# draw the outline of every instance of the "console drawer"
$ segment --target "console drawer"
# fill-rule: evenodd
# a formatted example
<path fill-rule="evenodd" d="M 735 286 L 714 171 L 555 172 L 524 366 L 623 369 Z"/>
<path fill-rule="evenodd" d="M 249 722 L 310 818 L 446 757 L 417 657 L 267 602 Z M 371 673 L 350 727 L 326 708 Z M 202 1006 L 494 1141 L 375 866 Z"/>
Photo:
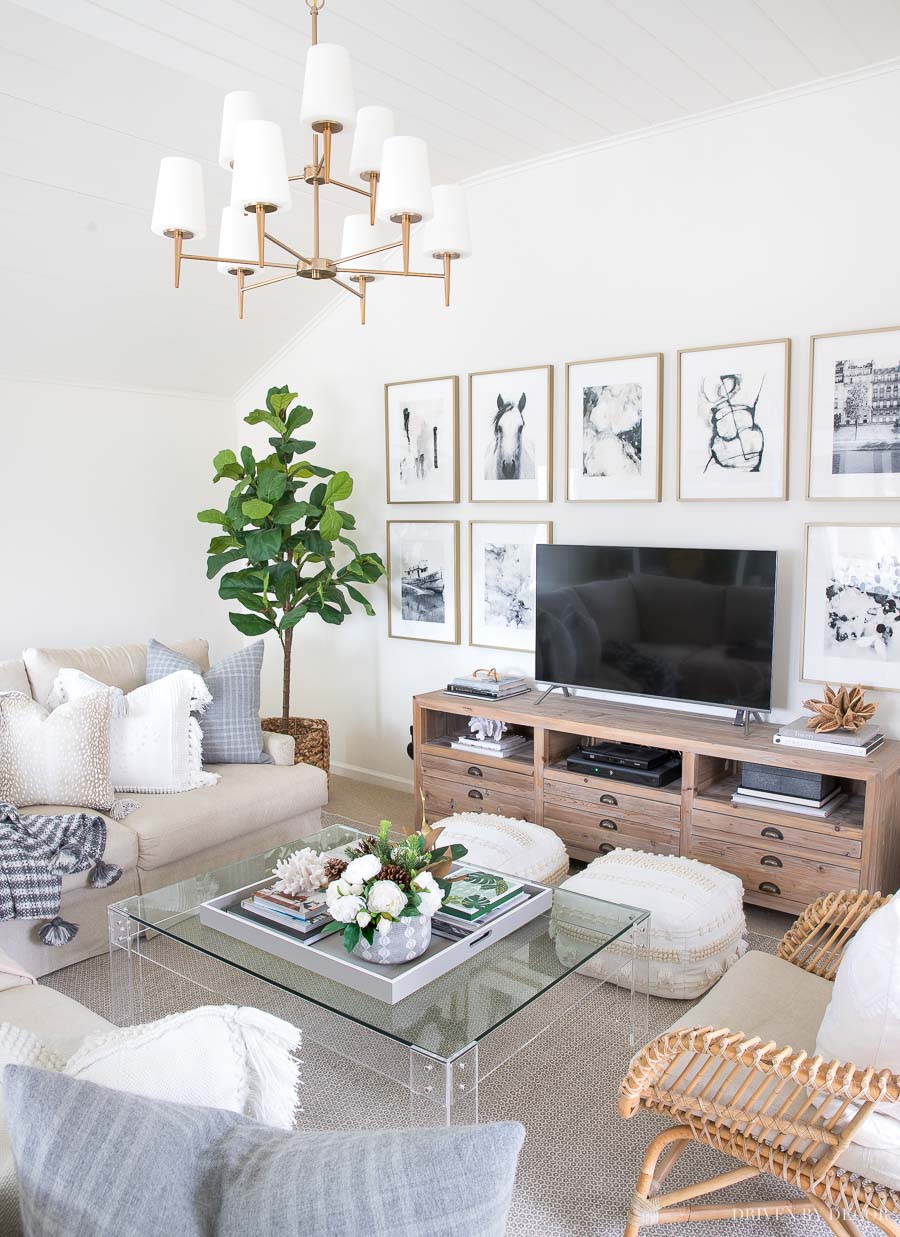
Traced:
<path fill-rule="evenodd" d="M 477 813 L 488 812 L 533 821 L 535 817 L 533 794 L 514 794 L 479 783 L 475 785 L 466 781 L 453 781 L 439 777 L 429 777 L 423 780 L 424 807 L 427 817 L 431 820 L 459 813 L 472 812 Z"/>
<path fill-rule="evenodd" d="M 826 893 L 859 888 L 860 873 L 858 867 L 837 863 L 825 863 L 811 858 L 744 846 L 736 847 L 733 842 L 721 841 L 695 833 L 691 847 L 691 857 L 733 873 L 742 880 L 747 898 L 762 895 L 772 900 L 771 904 L 776 905 L 780 899 L 802 908 Z"/>
<path fill-rule="evenodd" d="M 584 811 L 545 800 L 543 823 L 560 837 L 573 857 L 587 861 L 617 848 L 626 848 L 673 856 L 679 854 L 680 834 L 678 828 L 662 828 L 646 824 L 617 809 L 610 809 L 604 814 Z"/>
<path fill-rule="evenodd" d="M 421 760 L 423 775 L 427 778 L 441 778 L 456 782 L 469 782 L 478 786 L 488 786 L 507 791 L 529 795 L 533 793 L 533 774 L 529 769 L 511 764 L 503 768 L 476 760 L 460 759 L 423 753 Z"/>
<path fill-rule="evenodd" d="M 827 819 L 821 822 L 821 828 L 813 829 L 805 827 L 788 818 L 775 823 L 771 819 L 764 820 L 701 809 L 695 804 L 692 814 L 692 826 L 695 843 L 703 839 L 768 850 L 777 855 L 784 854 L 846 866 L 858 867 L 862 849 L 861 830 L 845 824 L 828 827 Z"/>
<path fill-rule="evenodd" d="M 679 831 L 681 815 L 679 803 L 643 798 L 605 789 L 586 788 L 549 780 L 544 781 L 545 812 L 551 809 L 582 813 L 594 819 L 611 819 L 620 825 L 631 823 Z"/>
<path fill-rule="evenodd" d="M 677 791 L 636 786 L 625 786 L 588 776 L 567 773 L 560 775 L 562 771 L 556 770 L 544 776 L 544 797 L 587 807 L 589 810 L 602 809 L 607 806 L 624 808 L 636 812 L 652 813 L 660 822 L 671 824 L 680 822 L 681 816 L 680 795 Z"/>

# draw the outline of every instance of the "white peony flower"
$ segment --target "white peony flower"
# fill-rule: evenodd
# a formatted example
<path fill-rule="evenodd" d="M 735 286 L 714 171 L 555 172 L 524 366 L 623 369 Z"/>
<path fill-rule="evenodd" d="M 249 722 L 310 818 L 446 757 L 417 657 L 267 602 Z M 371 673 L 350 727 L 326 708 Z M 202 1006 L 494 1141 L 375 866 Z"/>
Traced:
<path fill-rule="evenodd" d="M 340 878 L 328 885 L 325 896 L 326 904 L 329 910 L 337 900 L 347 896 L 359 897 L 362 892 L 362 885 L 353 883 Z"/>
<path fill-rule="evenodd" d="M 273 888 L 290 896 L 304 896 L 321 888 L 325 881 L 325 870 L 320 855 L 307 846 L 293 852 L 284 859 L 278 861 L 272 873 L 277 878 Z"/>
<path fill-rule="evenodd" d="M 380 861 L 373 853 L 358 857 L 350 862 L 342 875 L 342 879 L 351 883 L 361 884 L 373 879 L 377 876 L 382 866 Z"/>
<path fill-rule="evenodd" d="M 382 936 L 387 936 L 390 932 L 392 928 L 392 920 L 387 918 L 379 918 L 377 925 L 377 931 Z"/>
<path fill-rule="evenodd" d="M 346 895 L 337 898 L 329 907 L 330 912 L 334 920 L 343 923 L 351 923 L 355 921 L 358 915 L 364 908 L 364 902 L 360 896 Z"/>
<path fill-rule="evenodd" d="M 443 891 L 429 872 L 425 871 L 419 874 L 412 882 L 412 887 L 420 895 L 419 909 L 421 914 L 429 918 L 435 914 L 442 904 L 444 897 Z"/>
<path fill-rule="evenodd" d="M 396 918 L 407 904 L 407 899 L 405 894 L 394 881 L 381 880 L 374 883 L 368 893 L 368 910 L 374 914 L 386 914 Z"/>
<path fill-rule="evenodd" d="M 372 916 L 366 910 L 361 910 L 356 916 L 356 923 L 360 928 L 364 928 L 371 922 Z"/>

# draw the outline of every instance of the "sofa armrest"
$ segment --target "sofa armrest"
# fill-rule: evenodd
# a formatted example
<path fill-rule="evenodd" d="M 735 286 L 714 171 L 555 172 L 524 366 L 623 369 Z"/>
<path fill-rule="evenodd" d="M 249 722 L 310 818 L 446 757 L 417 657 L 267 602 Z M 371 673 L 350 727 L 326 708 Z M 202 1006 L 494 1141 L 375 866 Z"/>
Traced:
<path fill-rule="evenodd" d="M 289 735 L 263 730 L 263 749 L 271 758 L 275 765 L 289 766 L 295 764 L 295 739 Z"/>
<path fill-rule="evenodd" d="M 0 992 L 28 985 L 37 983 L 36 978 L 29 973 L 6 952 L 0 949 Z"/>

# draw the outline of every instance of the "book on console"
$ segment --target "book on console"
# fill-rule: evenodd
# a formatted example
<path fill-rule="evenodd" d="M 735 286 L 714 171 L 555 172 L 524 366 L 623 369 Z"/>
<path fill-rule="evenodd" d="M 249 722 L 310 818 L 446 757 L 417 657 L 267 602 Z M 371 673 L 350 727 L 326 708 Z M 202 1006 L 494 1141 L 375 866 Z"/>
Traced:
<path fill-rule="evenodd" d="M 879 749 L 884 744 L 884 736 L 880 735 L 869 743 L 864 745 L 849 744 L 845 742 L 831 743 L 824 741 L 832 736 L 826 735 L 818 735 L 814 738 L 803 738 L 792 735 L 783 735 L 776 733 L 773 737 L 773 743 L 777 745 L 843 756 L 860 757 L 867 757 Z"/>
<path fill-rule="evenodd" d="M 874 723 L 868 723 L 855 732 L 841 730 L 823 733 L 811 730 L 807 724 L 809 719 L 807 716 L 802 716 L 780 727 L 777 732 L 778 736 L 807 739 L 825 743 L 830 746 L 864 746 L 877 739 L 884 738 L 883 734 Z"/>
<path fill-rule="evenodd" d="M 815 808 L 823 807 L 837 795 L 842 793 L 842 787 L 836 787 L 825 796 L 821 798 L 813 798 L 773 791 L 758 790 L 741 786 L 734 793 L 742 799 L 769 800 L 775 802 L 792 803 Z"/>
<path fill-rule="evenodd" d="M 499 693 L 488 691 L 475 687 L 463 687 L 450 684 L 444 689 L 444 693 L 452 696 L 456 695 L 468 698 L 480 699 L 490 701 L 501 701 L 530 693 L 530 689 L 527 685 L 520 688 Z"/>
<path fill-rule="evenodd" d="M 824 819 L 828 817 L 849 799 L 846 793 L 839 790 L 823 807 L 817 807 L 795 803 L 782 803 L 763 798 L 757 799 L 748 795 L 739 795 L 735 791 L 731 801 L 734 806 L 743 807 L 751 807 L 777 812 L 785 812 Z"/>

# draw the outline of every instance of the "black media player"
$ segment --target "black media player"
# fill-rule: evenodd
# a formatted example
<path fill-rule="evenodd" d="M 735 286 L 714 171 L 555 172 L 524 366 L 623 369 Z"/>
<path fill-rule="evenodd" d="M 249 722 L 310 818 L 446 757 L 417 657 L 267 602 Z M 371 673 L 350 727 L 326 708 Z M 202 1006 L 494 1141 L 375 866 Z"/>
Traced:
<path fill-rule="evenodd" d="M 568 771 L 584 774 L 600 778 L 614 779 L 620 782 L 658 788 L 677 780 L 681 775 L 682 760 L 680 756 L 670 755 L 661 763 L 650 769 L 633 768 L 589 758 L 579 751 L 575 751 L 567 759 L 566 766 Z"/>

